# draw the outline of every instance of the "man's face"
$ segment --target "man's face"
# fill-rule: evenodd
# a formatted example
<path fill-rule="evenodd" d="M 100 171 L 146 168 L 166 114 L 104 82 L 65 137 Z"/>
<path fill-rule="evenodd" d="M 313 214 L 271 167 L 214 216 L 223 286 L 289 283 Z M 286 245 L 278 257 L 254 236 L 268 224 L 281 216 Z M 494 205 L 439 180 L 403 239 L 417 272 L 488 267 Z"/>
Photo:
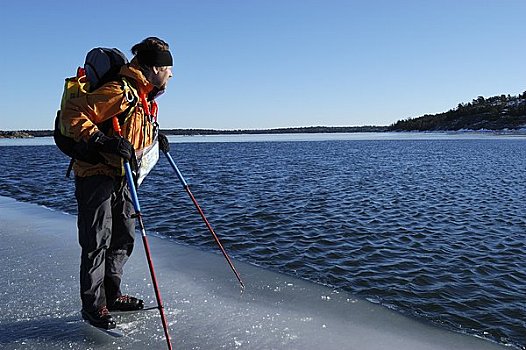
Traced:
<path fill-rule="evenodd" d="M 172 67 L 170 66 L 164 66 L 162 67 L 153 67 L 150 81 L 153 85 L 162 90 L 164 90 L 168 84 L 168 80 L 172 77 Z"/>

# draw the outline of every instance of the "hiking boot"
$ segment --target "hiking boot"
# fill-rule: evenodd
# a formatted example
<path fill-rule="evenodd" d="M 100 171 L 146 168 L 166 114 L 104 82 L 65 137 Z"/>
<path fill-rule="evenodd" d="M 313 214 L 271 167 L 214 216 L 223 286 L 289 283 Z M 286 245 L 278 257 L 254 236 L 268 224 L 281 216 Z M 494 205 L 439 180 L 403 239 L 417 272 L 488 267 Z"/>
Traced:
<path fill-rule="evenodd" d="M 130 311 L 141 310 L 144 308 L 144 304 L 143 300 L 127 295 L 122 295 L 117 298 L 113 303 L 109 304 L 108 308 L 113 311 Z"/>
<path fill-rule="evenodd" d="M 81 312 L 83 319 L 87 320 L 90 324 L 96 327 L 106 329 L 112 329 L 116 328 L 116 323 L 111 315 L 108 310 L 106 306 L 102 306 L 98 311 L 93 312 L 89 312 L 83 309 Z"/>

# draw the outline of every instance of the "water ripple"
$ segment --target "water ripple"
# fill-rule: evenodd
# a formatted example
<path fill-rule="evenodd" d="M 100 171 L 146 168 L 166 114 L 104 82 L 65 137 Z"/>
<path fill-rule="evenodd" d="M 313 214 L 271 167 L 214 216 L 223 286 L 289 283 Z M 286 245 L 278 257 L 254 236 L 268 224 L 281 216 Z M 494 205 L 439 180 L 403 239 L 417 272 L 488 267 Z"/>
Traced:
<path fill-rule="evenodd" d="M 490 338 L 500 342 L 526 346 L 526 311 L 524 300 L 526 285 L 526 190 L 526 148 L 523 140 L 419 140 L 209 143 L 175 144 L 173 153 L 195 196 L 230 254 L 244 261 L 351 292 L 409 315 L 421 318 L 445 327 Z M 4 175 L 0 180 L 0 194 L 41 204 L 75 214 L 76 207 L 73 195 L 73 182 L 63 179 L 68 161 L 52 146 L 26 147 L 0 147 L 0 167 Z M 166 162 L 161 161 L 139 191 L 147 230 L 168 236 L 180 243 L 217 251 L 212 238 Z"/>

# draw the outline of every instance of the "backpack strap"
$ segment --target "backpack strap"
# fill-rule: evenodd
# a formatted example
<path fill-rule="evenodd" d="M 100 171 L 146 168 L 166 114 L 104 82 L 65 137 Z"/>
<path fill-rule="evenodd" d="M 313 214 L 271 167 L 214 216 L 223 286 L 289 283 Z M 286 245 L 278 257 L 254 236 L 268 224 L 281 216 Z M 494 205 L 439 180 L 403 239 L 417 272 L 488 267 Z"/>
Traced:
<path fill-rule="evenodd" d="M 125 77 L 121 77 L 121 85 L 124 95 L 126 99 L 129 104 L 128 108 L 118 116 L 119 124 L 122 126 L 126 120 L 130 117 L 132 111 L 136 106 L 139 100 L 138 93 L 136 89 L 131 85 Z"/>
<path fill-rule="evenodd" d="M 116 116 L 119 122 L 119 125 L 122 126 L 125 122 L 131 115 L 131 113 L 136 106 L 139 99 L 138 99 L 137 95 L 129 82 L 123 76 L 120 81 L 124 96 L 129 104 L 127 108 Z M 112 123 L 113 117 L 96 126 L 104 133 L 107 134 L 113 127 Z"/>

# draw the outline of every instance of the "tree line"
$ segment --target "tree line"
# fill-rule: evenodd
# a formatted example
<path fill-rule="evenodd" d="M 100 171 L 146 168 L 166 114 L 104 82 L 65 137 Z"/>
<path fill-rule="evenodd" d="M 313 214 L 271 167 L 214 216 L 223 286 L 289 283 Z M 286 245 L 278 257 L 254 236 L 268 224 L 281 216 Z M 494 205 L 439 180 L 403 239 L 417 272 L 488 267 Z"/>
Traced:
<path fill-rule="evenodd" d="M 516 96 L 506 95 L 495 96 L 487 98 L 480 96 L 467 103 L 460 103 L 457 107 L 446 112 L 435 114 L 428 114 L 418 117 L 401 120 L 387 127 L 391 131 L 421 131 L 472 130 L 497 130 L 526 128 L 526 91 Z"/>

